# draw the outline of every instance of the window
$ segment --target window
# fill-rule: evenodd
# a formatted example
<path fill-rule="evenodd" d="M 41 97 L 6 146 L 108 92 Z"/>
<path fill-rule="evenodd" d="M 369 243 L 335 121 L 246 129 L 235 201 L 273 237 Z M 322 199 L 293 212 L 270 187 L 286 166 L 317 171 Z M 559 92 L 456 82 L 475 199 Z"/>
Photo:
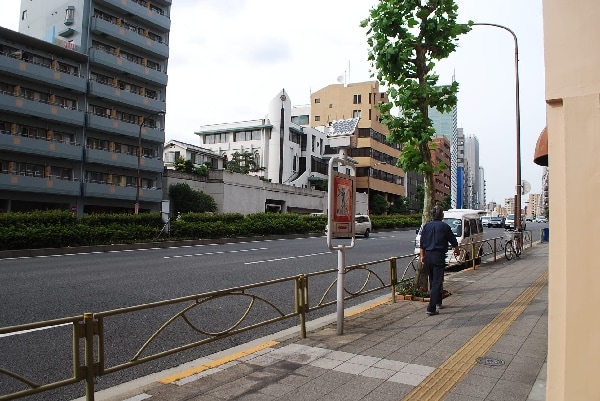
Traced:
<path fill-rule="evenodd" d="M 67 25 L 71 25 L 74 21 L 75 11 L 74 6 L 68 6 L 66 10 L 65 11 L 65 19 L 64 24 Z"/>
<path fill-rule="evenodd" d="M 360 94 L 356 94 L 355 96 L 354 94 L 353 100 L 353 104 L 361 104 L 361 96 Z"/>
<path fill-rule="evenodd" d="M 172 151 L 170 152 L 166 152 L 164 161 L 168 163 L 174 163 L 176 159 L 180 156 L 180 152 L 178 151 Z"/>
<path fill-rule="evenodd" d="M 23 21 L 27 19 L 27 10 L 24 10 L 22 13 L 21 19 L 23 20 Z"/>
<path fill-rule="evenodd" d="M 360 118 L 361 116 L 361 110 L 353 110 L 353 118 Z"/>
<path fill-rule="evenodd" d="M 320 116 L 315 116 L 314 119 L 314 121 L 320 121 Z"/>
<path fill-rule="evenodd" d="M 315 98 L 315 103 L 317 103 L 315 104 L 320 103 L 320 98 Z"/>

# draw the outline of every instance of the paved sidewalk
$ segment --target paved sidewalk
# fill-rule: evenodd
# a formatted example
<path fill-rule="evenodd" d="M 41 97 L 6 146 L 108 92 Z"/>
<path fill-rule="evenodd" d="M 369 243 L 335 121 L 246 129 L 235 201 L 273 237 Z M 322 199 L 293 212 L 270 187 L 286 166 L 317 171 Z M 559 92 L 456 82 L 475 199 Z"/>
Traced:
<path fill-rule="evenodd" d="M 306 339 L 300 339 L 296 328 L 147 377 L 96 393 L 96 401 L 184 401 L 258 400 L 265 401 L 317 400 L 332 401 L 372 400 L 377 401 L 423 400 L 470 401 L 545 401 L 548 304 L 547 292 L 548 244 L 542 243 L 526 250 L 520 259 L 484 263 L 481 267 L 447 275 L 444 287 L 452 293 L 444 302 L 440 315 L 426 316 L 426 303 L 410 301 L 390 302 L 388 296 L 346 311 L 343 335 L 337 335 L 335 315 L 310 322 Z"/>

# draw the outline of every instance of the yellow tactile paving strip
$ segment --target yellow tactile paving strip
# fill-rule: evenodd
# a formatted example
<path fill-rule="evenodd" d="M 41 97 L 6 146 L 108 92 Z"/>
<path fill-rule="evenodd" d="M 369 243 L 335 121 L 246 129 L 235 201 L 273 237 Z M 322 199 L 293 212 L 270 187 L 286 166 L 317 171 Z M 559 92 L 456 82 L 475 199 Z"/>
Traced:
<path fill-rule="evenodd" d="M 255 347 L 239 352 L 233 354 L 210 362 L 181 372 L 158 380 L 159 383 L 166 384 L 172 383 L 187 377 L 224 364 L 259 351 L 263 349 L 277 345 L 280 342 L 274 341 L 269 341 Z"/>
<path fill-rule="evenodd" d="M 476 364 L 476 359 L 484 356 L 518 317 L 523 313 L 526 308 L 548 282 L 548 272 L 546 272 L 541 276 L 507 307 L 469 341 L 409 393 L 402 400 L 419 401 L 431 401 L 442 400 L 467 374 Z"/>

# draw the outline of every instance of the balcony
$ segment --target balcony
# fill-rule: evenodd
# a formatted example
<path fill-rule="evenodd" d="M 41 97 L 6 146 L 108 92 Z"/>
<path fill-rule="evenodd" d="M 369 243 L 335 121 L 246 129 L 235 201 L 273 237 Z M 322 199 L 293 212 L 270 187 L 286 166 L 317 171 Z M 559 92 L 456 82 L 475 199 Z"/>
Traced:
<path fill-rule="evenodd" d="M 106 68 L 120 75 L 123 74 L 129 74 L 135 76 L 135 77 L 157 85 L 163 86 L 167 85 L 168 78 L 166 72 L 158 71 L 130 61 L 98 49 L 90 49 L 90 62 L 102 65 Z"/>
<path fill-rule="evenodd" d="M 96 82 L 90 81 L 90 95 L 108 99 L 114 102 L 120 104 L 148 110 L 150 112 L 158 112 L 166 109 L 165 102 L 144 96 L 114 87 Z"/>
<path fill-rule="evenodd" d="M 14 96 L 3 91 L 0 95 L 0 109 L 9 113 L 13 113 L 28 117 L 36 117 L 45 120 L 49 120 L 71 125 L 82 126 L 84 122 L 84 113 L 79 110 L 65 108 L 60 106 Z"/>
<path fill-rule="evenodd" d="M 138 32 L 130 30 L 100 18 L 92 18 L 91 29 L 94 34 L 105 35 L 124 43 L 137 50 L 144 53 L 149 53 L 160 59 L 167 59 L 169 55 L 169 49 L 167 45 L 153 40 L 148 37 L 139 34 Z"/>
<path fill-rule="evenodd" d="M 138 159 L 137 156 L 107 151 L 100 149 L 86 149 L 86 162 L 102 165 L 109 165 L 114 167 L 118 167 L 132 169 L 137 169 L 137 163 Z M 150 172 L 160 173 L 164 171 L 164 166 L 162 160 L 153 158 L 140 157 L 140 170 Z"/>
<path fill-rule="evenodd" d="M 86 197 L 107 198 L 125 200 L 131 200 L 133 205 L 136 197 L 136 187 L 132 186 L 121 186 L 102 183 L 95 183 L 89 182 L 84 184 L 84 196 Z M 163 194 L 162 189 L 152 189 L 140 188 L 140 201 L 147 202 L 161 202 Z"/>
<path fill-rule="evenodd" d="M 21 77 L 46 85 L 65 88 L 81 93 L 86 93 L 86 81 L 83 77 L 69 74 L 54 70 L 44 66 L 31 63 L 4 55 L 0 54 L 0 67 L 4 73 L 17 77 Z"/>
<path fill-rule="evenodd" d="M 140 131 L 140 125 L 131 123 L 94 114 L 88 113 L 88 127 L 97 130 L 113 134 L 117 134 L 130 137 L 138 138 Z M 142 137 L 143 140 L 155 142 L 164 143 L 164 131 L 156 128 L 143 127 L 141 131 Z"/>
<path fill-rule="evenodd" d="M 76 181 L 58 179 L 57 177 L 39 177 L 17 174 L 8 174 L 4 173 L 0 175 L 0 190 L 4 191 L 31 192 L 35 193 L 59 195 L 76 196 L 80 196 L 80 183 Z"/>
<path fill-rule="evenodd" d="M 167 16 L 146 7 L 134 1 L 112 0 L 98 0 L 98 3 L 103 3 L 111 8 L 120 10 L 125 14 L 130 14 L 144 21 L 144 23 L 156 29 L 166 32 L 170 30 L 171 21 Z M 172 4 L 170 0 L 160 0 L 164 3 Z"/>
<path fill-rule="evenodd" d="M 5 134 L 0 134 L 0 149 L 4 151 L 20 153 L 31 155 L 59 158 L 79 161 L 82 157 L 82 150 L 81 146 L 75 144 L 52 141 L 48 141 L 44 138 L 34 138 Z"/>

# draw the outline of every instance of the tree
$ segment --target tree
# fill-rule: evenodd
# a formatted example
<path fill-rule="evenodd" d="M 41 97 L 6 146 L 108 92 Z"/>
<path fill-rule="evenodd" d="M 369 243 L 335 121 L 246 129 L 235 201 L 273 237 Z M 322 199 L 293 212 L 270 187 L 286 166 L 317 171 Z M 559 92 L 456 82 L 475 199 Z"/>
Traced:
<path fill-rule="evenodd" d="M 451 207 L 451 197 L 450 195 L 446 195 L 443 200 L 439 202 L 440 206 L 445 210 L 449 210 Z"/>
<path fill-rule="evenodd" d="M 370 207 L 371 208 L 370 212 L 376 215 L 381 215 L 387 212 L 388 210 L 389 205 L 387 201 L 384 196 L 378 194 L 373 197 Z"/>
<path fill-rule="evenodd" d="M 422 223 L 429 221 L 430 211 L 435 204 L 434 193 L 434 174 L 446 168 L 443 164 L 437 165 L 431 154 L 434 145 L 431 140 L 435 132 L 428 111 L 430 107 L 442 112 L 450 112 L 457 103 L 458 82 L 453 82 L 449 85 L 438 86 L 438 76 L 433 71 L 436 61 L 447 58 L 456 48 L 458 36 L 471 30 L 470 24 L 460 24 L 456 22 L 458 7 L 453 0 L 382 0 L 370 10 L 370 16 L 360 23 L 361 27 L 368 27 L 367 40 L 369 47 L 368 58 L 380 83 L 388 88 L 388 101 L 378 105 L 382 115 L 382 123 L 387 126 L 390 132 L 389 140 L 403 145 L 398 164 L 406 171 L 415 171 L 423 174 L 425 187 L 422 216 Z M 400 113 L 397 117 L 390 112 L 394 109 L 399 109 Z"/>
<path fill-rule="evenodd" d="M 408 211 L 410 204 L 410 198 L 406 197 L 400 195 L 396 197 L 395 198 L 393 202 L 388 209 L 388 212 L 392 214 L 396 214 L 405 213 Z"/>
<path fill-rule="evenodd" d="M 253 154 L 249 152 L 245 151 L 243 153 L 237 152 L 233 153 L 231 159 L 227 161 L 226 170 L 232 173 L 248 174 L 251 172 L 257 172 L 265 169 L 257 164 Z"/>
<path fill-rule="evenodd" d="M 175 160 L 173 164 L 175 170 L 178 171 L 184 172 L 185 170 L 185 164 L 186 160 L 182 156 L 178 156 Z"/>
<path fill-rule="evenodd" d="M 217 205 L 214 198 L 200 191 L 193 190 L 187 183 L 180 183 L 178 184 L 169 185 L 169 197 L 172 203 L 172 214 L 182 213 L 195 212 L 197 213 L 208 212 L 217 212 Z"/>

